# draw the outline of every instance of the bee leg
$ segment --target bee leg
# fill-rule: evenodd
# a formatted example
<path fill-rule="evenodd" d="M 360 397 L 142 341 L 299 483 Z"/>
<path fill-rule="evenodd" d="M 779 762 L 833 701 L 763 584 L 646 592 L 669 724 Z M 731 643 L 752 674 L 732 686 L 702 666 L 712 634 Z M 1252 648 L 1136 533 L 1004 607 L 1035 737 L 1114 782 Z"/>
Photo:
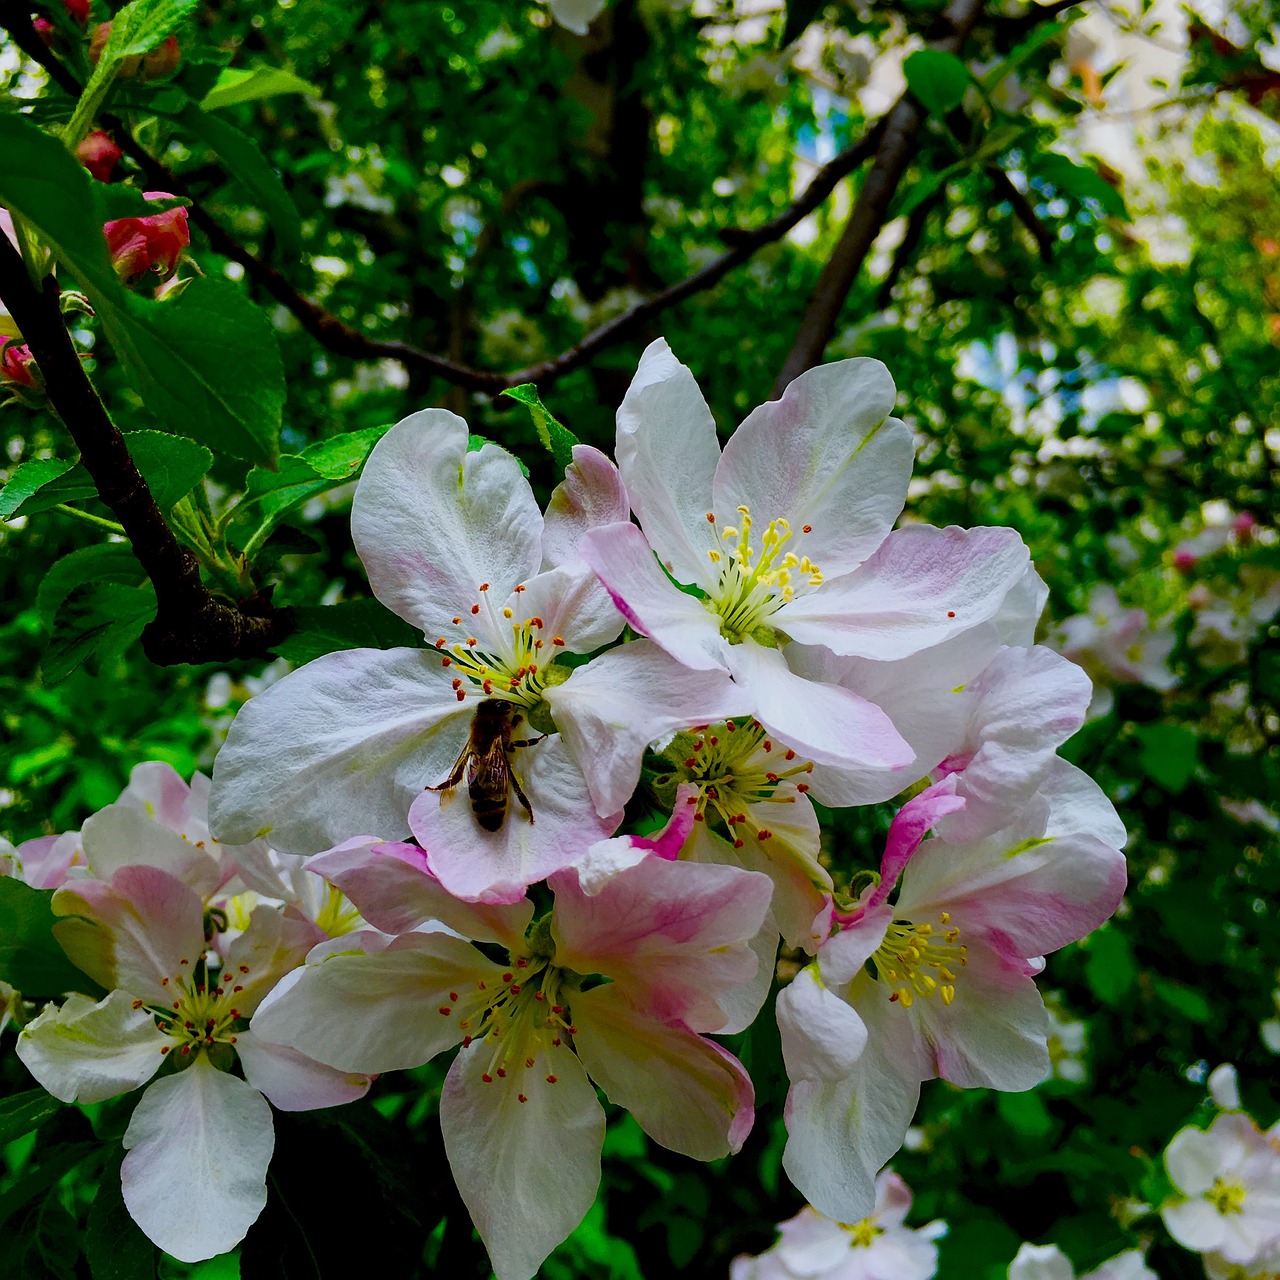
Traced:
<path fill-rule="evenodd" d="M 510 783 L 519 802 L 526 812 L 530 822 L 534 823 L 534 815 L 532 807 L 520 784 L 515 772 L 511 770 L 509 776 Z"/>
<path fill-rule="evenodd" d="M 535 745 L 545 739 L 548 735 L 543 734 L 535 738 L 509 742 L 510 749 L 521 748 Z"/>
<path fill-rule="evenodd" d="M 431 791 L 440 792 L 451 790 L 460 783 L 467 765 L 470 752 L 465 748 L 463 752 L 459 757 L 449 777 L 442 784 L 428 785 L 423 789 Z"/>

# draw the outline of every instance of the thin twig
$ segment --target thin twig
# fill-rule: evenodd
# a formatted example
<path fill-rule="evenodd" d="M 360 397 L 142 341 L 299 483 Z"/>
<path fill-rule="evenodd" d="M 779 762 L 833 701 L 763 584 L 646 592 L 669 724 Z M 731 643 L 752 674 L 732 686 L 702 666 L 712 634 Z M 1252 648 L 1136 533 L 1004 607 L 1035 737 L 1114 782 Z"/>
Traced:
<path fill-rule="evenodd" d="M 264 598 L 251 599 L 236 607 L 215 598 L 203 584 L 195 557 L 178 543 L 129 452 L 122 435 L 110 419 L 87 376 L 62 319 L 56 283 L 50 275 L 40 290 L 32 281 L 19 252 L 0 235 L 0 298 L 19 326 L 41 372 L 48 398 L 81 452 L 81 459 L 104 503 L 111 509 L 130 541 L 134 553 L 156 589 L 157 616 L 143 631 L 142 642 L 147 656 L 158 665 L 229 660 L 263 655 L 291 630 L 287 611 L 274 609 Z"/>

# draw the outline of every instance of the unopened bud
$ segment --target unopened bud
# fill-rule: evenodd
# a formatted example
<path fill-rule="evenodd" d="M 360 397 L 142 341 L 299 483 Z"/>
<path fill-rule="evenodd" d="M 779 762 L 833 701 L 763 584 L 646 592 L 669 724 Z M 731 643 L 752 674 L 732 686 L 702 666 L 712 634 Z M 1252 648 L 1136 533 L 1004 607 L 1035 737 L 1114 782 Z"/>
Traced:
<path fill-rule="evenodd" d="M 141 76 L 144 80 L 152 81 L 167 78 L 176 72 L 182 61 L 182 53 L 177 37 L 172 34 L 142 59 Z"/>
<path fill-rule="evenodd" d="M 68 15 L 83 27 L 87 24 L 91 7 L 91 0 L 62 0 L 63 6 Z"/>
<path fill-rule="evenodd" d="M 43 44 L 47 47 L 52 48 L 56 37 L 56 29 L 50 21 L 42 17 L 36 17 L 32 22 L 33 29 Z"/>
<path fill-rule="evenodd" d="M 43 380 L 28 346 L 10 342 L 3 349 L 3 353 L 0 357 L 0 384 L 39 392 L 43 387 Z"/>
<path fill-rule="evenodd" d="M 1256 517 L 1250 512 L 1245 511 L 1238 514 L 1233 523 L 1234 531 L 1241 542 L 1250 542 L 1258 523 Z"/>
<path fill-rule="evenodd" d="M 125 283 L 135 283 L 150 272 L 166 279 L 175 271 L 183 250 L 190 244 L 187 210 L 180 206 L 151 215 L 114 220 L 103 225 L 112 262 L 118 275 Z M 144 197 L 149 200 L 173 198 L 167 192 L 144 192 Z"/>
<path fill-rule="evenodd" d="M 86 136 L 75 149 L 77 158 L 97 181 L 104 182 L 109 181 L 113 168 L 123 155 L 122 151 L 106 133 L 100 130 L 95 130 Z"/>

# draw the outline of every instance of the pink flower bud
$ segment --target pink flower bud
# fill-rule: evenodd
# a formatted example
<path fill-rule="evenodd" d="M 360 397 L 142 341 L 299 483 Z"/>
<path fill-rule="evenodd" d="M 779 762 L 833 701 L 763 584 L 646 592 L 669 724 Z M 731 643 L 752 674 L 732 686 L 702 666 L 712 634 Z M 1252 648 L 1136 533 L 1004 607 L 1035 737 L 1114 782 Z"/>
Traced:
<path fill-rule="evenodd" d="M 0 358 L 0 384 L 16 385 L 33 390 L 40 390 L 43 386 L 41 375 L 28 346 L 10 343 L 3 348 L 3 354 Z"/>
<path fill-rule="evenodd" d="M 170 35 L 158 46 L 145 56 L 142 62 L 141 75 L 144 80 L 156 80 L 166 78 L 174 73 L 180 65 L 182 58 L 181 49 L 176 36 Z"/>
<path fill-rule="evenodd" d="M 95 179 L 102 182 L 108 182 L 115 165 L 123 155 L 122 151 L 105 132 L 98 130 L 90 133 L 81 141 L 76 150 L 77 159 L 84 165 Z"/>
<path fill-rule="evenodd" d="M 91 0 L 62 0 L 64 9 L 70 17 L 82 26 L 87 25 L 91 7 Z"/>
<path fill-rule="evenodd" d="M 1238 514 L 1233 523 L 1233 529 L 1240 541 L 1249 542 L 1258 523 L 1256 517 L 1251 513 L 1246 511 Z"/>
<path fill-rule="evenodd" d="M 33 28 L 41 41 L 48 47 L 52 48 L 56 35 L 56 29 L 50 21 L 42 17 L 36 17 L 32 23 Z"/>
<path fill-rule="evenodd" d="M 1173 563 L 1176 568 L 1182 571 L 1186 571 L 1192 568 L 1196 564 L 1197 558 L 1190 550 L 1180 549 L 1174 552 L 1173 557 Z"/>
<path fill-rule="evenodd" d="M 148 216 L 114 220 L 103 225 L 113 266 L 125 283 L 134 283 L 150 271 L 163 278 L 172 275 L 183 251 L 190 243 L 187 210 L 180 206 Z M 172 198 L 167 192 L 144 192 L 144 197 L 149 200 Z"/>

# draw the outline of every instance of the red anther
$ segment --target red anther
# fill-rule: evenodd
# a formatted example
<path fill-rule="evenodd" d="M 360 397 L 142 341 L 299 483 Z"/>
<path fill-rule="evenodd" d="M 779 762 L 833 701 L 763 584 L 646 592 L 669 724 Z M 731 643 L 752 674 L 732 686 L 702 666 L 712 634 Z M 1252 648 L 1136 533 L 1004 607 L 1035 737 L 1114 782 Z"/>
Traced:
<path fill-rule="evenodd" d="M 518 996 L 522 989 L 520 985 L 513 982 L 510 987 L 510 993 L 514 996 Z"/>
<path fill-rule="evenodd" d="M 455 1003 L 458 1001 L 459 997 L 458 993 L 450 991 L 449 996 L 450 1001 Z"/>
<path fill-rule="evenodd" d="M 895 991 L 890 997 L 890 1002 L 898 1002 L 899 998 L 898 993 Z"/>
<path fill-rule="evenodd" d="M 570 1024 L 567 1028 L 568 1033 L 571 1035 L 576 1035 L 576 1026 Z"/>
<path fill-rule="evenodd" d="M 211 1018 L 206 1020 L 206 1030 L 212 1030 L 216 1025 L 216 1020 Z"/>
<path fill-rule="evenodd" d="M 545 1001 L 545 993 L 541 991 L 535 993 L 534 999 L 540 1002 Z"/>
<path fill-rule="evenodd" d="M 135 999 L 132 1003 L 132 1008 L 135 1010 L 141 1008 L 144 1002 L 140 999 Z"/>
<path fill-rule="evenodd" d="M 528 964 L 528 960 L 524 957 L 519 957 L 515 963 L 517 968 L 527 968 Z"/>
<path fill-rule="evenodd" d="M 488 582 L 484 582 L 478 585 L 481 592 L 486 592 L 490 589 L 490 585 Z"/>
<path fill-rule="evenodd" d="M 531 675 L 537 673 L 538 669 L 538 665 L 535 663 L 529 663 L 529 672 Z"/>
<path fill-rule="evenodd" d="M 552 1039 L 551 1044 L 555 1047 L 561 1047 L 562 1041 L 558 1037 Z"/>
<path fill-rule="evenodd" d="M 161 986 L 167 986 L 170 980 L 167 976 L 161 979 Z"/>
<path fill-rule="evenodd" d="M 761 829 L 758 833 L 757 838 L 762 841 L 772 837 L 772 832 L 766 829 Z"/>
<path fill-rule="evenodd" d="M 534 1065 L 535 1059 L 532 1057 L 528 1057 L 525 1061 L 526 1068 L 530 1068 Z"/>
<path fill-rule="evenodd" d="M 233 1045 L 237 1043 L 237 1036 L 231 1036 L 228 1040 L 229 1043 Z"/>
<path fill-rule="evenodd" d="M 445 638 L 442 637 L 437 639 L 434 646 L 438 649 L 443 649 L 446 645 L 447 642 Z"/>
<path fill-rule="evenodd" d="M 478 980 L 477 985 L 480 990 L 487 990 L 487 984 L 482 980 Z"/>
<path fill-rule="evenodd" d="M 161 1056 L 167 1054 L 170 1050 L 171 1046 L 165 1046 L 160 1049 Z"/>
<path fill-rule="evenodd" d="M 443 1016 L 449 1016 L 452 1011 L 451 1007 L 446 1005 L 438 1007 L 438 1012 Z"/>
<path fill-rule="evenodd" d="M 766 752 L 771 752 L 774 747 L 770 739 L 765 739 L 762 744 L 763 748 Z"/>
<path fill-rule="evenodd" d="M 784 758 L 789 761 L 794 759 L 796 754 L 794 750 L 788 749 L 786 753 Z"/>
<path fill-rule="evenodd" d="M 451 665 L 452 661 L 450 657 L 446 656 L 442 658 L 442 666 L 447 666 Z"/>
<path fill-rule="evenodd" d="M 553 646 L 563 647 L 566 643 L 562 637 L 558 636 L 554 636 L 552 639 Z"/>
<path fill-rule="evenodd" d="M 186 966 L 190 963 L 188 959 L 184 958 L 180 960 L 180 965 Z"/>
<path fill-rule="evenodd" d="M 812 526 L 807 524 L 802 527 L 802 532 L 806 534 L 812 532 Z"/>
<path fill-rule="evenodd" d="M 185 1045 L 181 1047 L 181 1052 L 183 1056 L 189 1056 L 191 1049 L 189 1045 Z"/>
<path fill-rule="evenodd" d="M 522 1093 L 518 1095 L 518 1101 L 521 1103 L 527 1103 L 527 1096 Z"/>
<path fill-rule="evenodd" d="M 498 1078 L 506 1078 L 506 1074 L 505 1068 L 499 1067 L 497 1071 Z"/>
<path fill-rule="evenodd" d="M 734 721 L 729 720 L 724 723 L 727 731 L 727 732 L 731 733 L 735 732 L 737 727 Z"/>
<path fill-rule="evenodd" d="M 452 621 L 454 625 L 460 625 L 462 620 L 461 615 L 452 617 Z"/>
<path fill-rule="evenodd" d="M 244 975 L 247 975 L 250 971 L 249 966 L 241 964 L 243 965 L 238 966 L 239 972 Z"/>
<path fill-rule="evenodd" d="M 452 689 L 456 690 L 462 687 L 463 683 L 461 678 L 454 678 L 451 682 Z"/>
<path fill-rule="evenodd" d="M 714 513 L 707 512 L 706 517 L 708 523 L 713 524 L 715 523 L 715 517 Z"/>
<path fill-rule="evenodd" d="M 735 849 L 742 848 L 745 842 L 740 838 L 736 838 L 733 843 L 733 846 Z"/>
<path fill-rule="evenodd" d="M 539 616 L 532 619 L 532 625 L 536 628 L 541 630 L 544 626 L 544 620 Z"/>
<path fill-rule="evenodd" d="M 470 636 L 466 641 L 467 647 L 472 647 L 476 646 L 477 642 L 476 638 Z"/>
<path fill-rule="evenodd" d="M 769 772 L 765 774 L 766 780 L 772 783 L 776 783 L 779 779 L 777 773 Z"/>
<path fill-rule="evenodd" d="M 472 1036 L 468 1035 L 464 1037 L 462 1043 L 462 1047 L 465 1048 L 469 1047 L 473 1040 Z"/>
<path fill-rule="evenodd" d="M 715 736 L 711 736 L 708 740 L 711 746 L 714 747 L 718 745 L 719 739 Z"/>
<path fill-rule="evenodd" d="M 206 994 L 206 988 L 202 985 L 197 985 L 196 990 L 197 994 L 202 996 Z"/>
<path fill-rule="evenodd" d="M 511 971 L 507 971 L 502 974 L 502 982 L 509 983 L 513 981 L 514 975 Z"/>
<path fill-rule="evenodd" d="M 465 701 L 465 693 L 461 690 L 456 691 L 456 699 L 459 701 Z"/>
<path fill-rule="evenodd" d="M 947 618 L 955 618 L 956 614 L 954 610 L 947 610 Z"/>
<path fill-rule="evenodd" d="M 550 1074 L 546 1076 L 546 1083 L 553 1084 L 557 1083 L 557 1078 L 554 1074 Z"/>
<path fill-rule="evenodd" d="M 796 783 L 796 790 L 803 794 L 809 792 L 810 786 L 808 783 Z"/>
<path fill-rule="evenodd" d="M 700 822 L 705 821 L 705 815 L 701 812 L 697 812 L 694 817 L 694 820 Z"/>
<path fill-rule="evenodd" d="M 471 613 L 477 616 L 480 611 L 480 606 L 478 603 L 471 606 Z"/>
<path fill-rule="evenodd" d="M 563 1006 L 557 1004 L 551 1006 L 551 1012 L 558 1015 L 564 1012 Z"/>
<path fill-rule="evenodd" d="M 233 1007 L 229 1012 L 229 1016 L 233 1019 L 237 1019 L 241 1016 L 239 1010 Z"/>
<path fill-rule="evenodd" d="M 523 593 L 526 589 L 525 584 L 517 584 L 514 589 L 514 593 Z"/>
<path fill-rule="evenodd" d="M 493 687 L 491 679 L 486 679 L 482 685 L 483 692 L 487 695 L 492 693 Z"/>
<path fill-rule="evenodd" d="M 697 802 L 697 795 L 686 796 L 685 804 L 690 805 L 695 805 Z"/>
<path fill-rule="evenodd" d="M 173 1004 L 174 1011 L 181 1008 L 181 1002 L 176 1000 Z"/>
<path fill-rule="evenodd" d="M 224 995 L 224 991 L 222 987 L 216 987 L 214 990 L 214 994 L 216 997 L 220 997 Z"/>
<path fill-rule="evenodd" d="M 482 1073 L 482 1081 L 485 1083 L 493 1083 L 493 1077 L 487 1073 Z"/>

